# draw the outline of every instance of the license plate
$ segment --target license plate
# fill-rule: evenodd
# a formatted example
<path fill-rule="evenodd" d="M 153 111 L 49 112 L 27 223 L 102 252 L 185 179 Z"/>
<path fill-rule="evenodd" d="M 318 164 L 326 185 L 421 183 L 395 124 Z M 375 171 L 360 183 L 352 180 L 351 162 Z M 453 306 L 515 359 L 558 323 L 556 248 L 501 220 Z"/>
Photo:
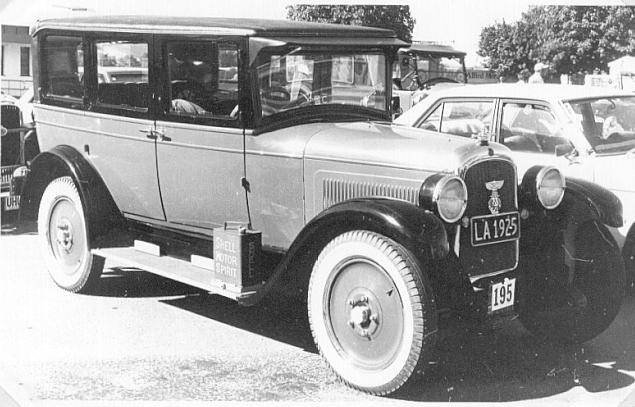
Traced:
<path fill-rule="evenodd" d="M 492 312 L 513 306 L 515 298 L 515 286 L 516 278 L 505 278 L 503 282 L 492 284 L 490 290 L 490 298 L 488 311 Z"/>
<path fill-rule="evenodd" d="M 13 195 L 15 196 L 10 196 L 3 198 L 3 202 L 4 210 L 8 211 L 15 210 L 19 209 L 20 203 L 20 196 L 18 195 Z"/>
<path fill-rule="evenodd" d="M 510 212 L 501 214 L 480 216 L 471 218 L 471 240 L 472 246 L 478 246 L 497 243 L 519 239 L 520 233 L 520 225 L 518 212 Z"/>

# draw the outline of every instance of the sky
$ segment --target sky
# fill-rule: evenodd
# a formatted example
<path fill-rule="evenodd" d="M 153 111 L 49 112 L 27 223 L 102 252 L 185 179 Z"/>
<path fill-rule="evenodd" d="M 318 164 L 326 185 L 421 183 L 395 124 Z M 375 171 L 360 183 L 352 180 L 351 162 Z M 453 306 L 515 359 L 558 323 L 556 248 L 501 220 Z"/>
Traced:
<path fill-rule="evenodd" d="M 320 4 L 405 4 L 410 6 L 411 15 L 417 20 L 413 33 L 413 39 L 438 42 L 451 45 L 468 53 L 466 64 L 475 65 L 479 59 L 476 54 L 480 32 L 483 27 L 502 21 L 510 23 L 518 20 L 531 4 L 572 4 L 571 0 L 406 0 L 399 1 L 381 0 L 351 1 L 277 0 L 143 0 L 0 0 L 0 23 L 16 25 L 31 25 L 38 18 L 62 17 L 91 14 L 135 14 L 197 16 L 242 17 L 285 19 L 285 5 L 301 3 Z M 600 4 L 635 5 L 635 0 L 605 0 Z M 587 5 L 598 4 L 598 0 L 575 0 L 575 4 Z"/>

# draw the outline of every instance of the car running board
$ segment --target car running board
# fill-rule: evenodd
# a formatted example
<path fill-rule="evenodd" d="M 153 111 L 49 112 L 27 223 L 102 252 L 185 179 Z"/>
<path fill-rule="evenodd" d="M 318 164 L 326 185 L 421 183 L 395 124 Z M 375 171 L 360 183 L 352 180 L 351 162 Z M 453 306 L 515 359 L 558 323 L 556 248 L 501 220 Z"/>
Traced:
<path fill-rule="evenodd" d="M 226 283 L 213 277 L 213 272 L 208 269 L 197 266 L 190 262 L 165 255 L 159 256 L 143 252 L 132 246 L 127 247 L 103 248 L 92 249 L 91 252 L 95 255 L 116 261 L 164 277 L 232 299 L 243 305 L 253 305 L 253 298 L 264 288 L 264 284 L 246 287 L 242 287 Z"/>

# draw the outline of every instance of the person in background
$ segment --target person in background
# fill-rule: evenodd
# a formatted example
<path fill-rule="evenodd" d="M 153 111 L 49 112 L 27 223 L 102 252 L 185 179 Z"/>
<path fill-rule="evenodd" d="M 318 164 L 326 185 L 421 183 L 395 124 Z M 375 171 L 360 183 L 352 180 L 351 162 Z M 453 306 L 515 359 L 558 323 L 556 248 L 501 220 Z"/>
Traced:
<path fill-rule="evenodd" d="M 517 83 L 520 84 L 526 84 L 527 82 L 529 77 L 530 77 L 528 69 L 524 68 L 518 73 L 517 77 L 518 79 Z"/>
<path fill-rule="evenodd" d="M 535 64 L 534 69 L 534 74 L 531 75 L 528 80 L 528 83 L 533 84 L 543 84 L 544 82 L 544 77 L 546 74 L 548 67 L 548 65 L 541 63 L 543 62 L 539 62 Z"/>

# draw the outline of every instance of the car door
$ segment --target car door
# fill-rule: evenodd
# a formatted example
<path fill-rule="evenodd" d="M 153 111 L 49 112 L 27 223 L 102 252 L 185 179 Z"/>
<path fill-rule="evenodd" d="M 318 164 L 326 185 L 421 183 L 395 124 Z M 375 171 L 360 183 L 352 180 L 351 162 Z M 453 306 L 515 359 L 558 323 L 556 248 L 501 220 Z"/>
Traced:
<path fill-rule="evenodd" d="M 226 221 L 247 221 L 245 193 L 241 185 L 243 173 L 243 135 L 238 120 L 239 88 L 238 58 L 239 40 L 229 38 L 189 39 L 162 37 L 157 44 L 157 52 L 161 53 L 163 62 L 162 87 L 164 102 L 157 123 L 157 163 L 159 171 L 159 180 L 167 221 L 171 223 L 206 228 L 211 228 L 222 225 Z"/>
<path fill-rule="evenodd" d="M 527 100 L 506 99 L 500 101 L 500 108 L 496 130 L 497 141 L 505 145 L 512 150 L 512 156 L 517 166 L 520 180 L 529 167 L 536 165 L 549 165 L 556 166 L 568 175 L 591 179 L 592 175 L 587 165 L 582 165 L 578 158 L 563 153 L 568 150 L 574 152 L 574 146 L 567 136 L 553 110 L 547 103 Z"/>
<path fill-rule="evenodd" d="M 157 179 L 154 127 L 154 116 L 151 107 L 155 73 L 152 61 L 152 51 L 153 39 L 151 35 L 96 33 L 91 40 L 90 63 L 84 73 L 85 80 L 89 82 L 91 105 L 78 125 L 87 130 L 78 142 L 86 145 L 87 155 L 107 185 L 118 207 L 129 217 L 145 219 L 165 220 Z M 108 82 L 98 79 L 106 70 L 112 79 Z M 132 70 L 136 71 L 134 75 L 127 74 Z"/>

